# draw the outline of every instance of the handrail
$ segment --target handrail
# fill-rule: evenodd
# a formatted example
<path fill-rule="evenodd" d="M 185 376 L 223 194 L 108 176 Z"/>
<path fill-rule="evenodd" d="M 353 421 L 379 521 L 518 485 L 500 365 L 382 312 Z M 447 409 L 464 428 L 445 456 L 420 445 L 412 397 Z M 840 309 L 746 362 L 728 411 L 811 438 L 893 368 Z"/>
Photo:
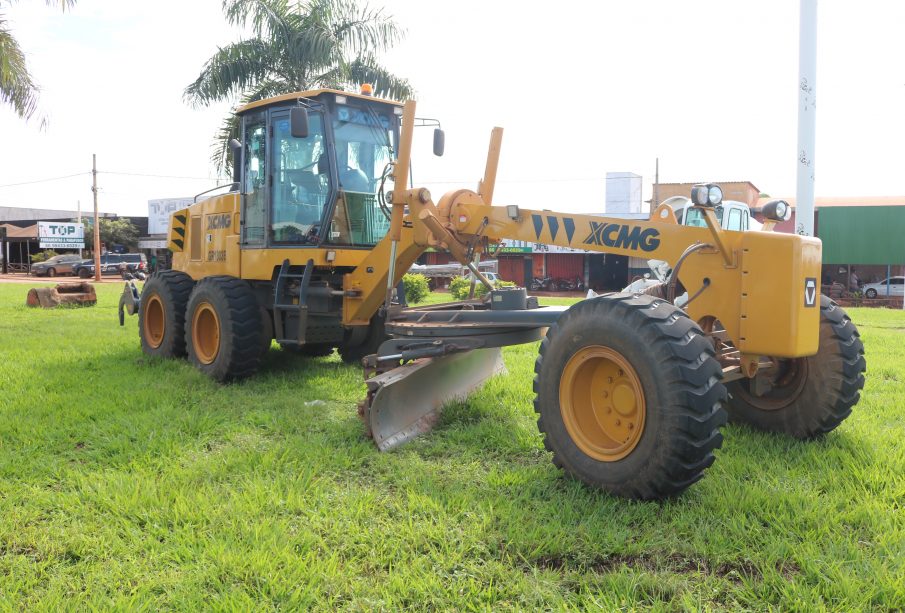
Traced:
<path fill-rule="evenodd" d="M 219 185 L 213 188 L 206 190 L 195 195 L 193 201 L 195 203 L 197 203 L 199 195 L 200 196 L 225 187 L 229 187 L 229 191 L 238 190 L 239 186 L 239 182 L 234 182 L 227 184 Z"/>

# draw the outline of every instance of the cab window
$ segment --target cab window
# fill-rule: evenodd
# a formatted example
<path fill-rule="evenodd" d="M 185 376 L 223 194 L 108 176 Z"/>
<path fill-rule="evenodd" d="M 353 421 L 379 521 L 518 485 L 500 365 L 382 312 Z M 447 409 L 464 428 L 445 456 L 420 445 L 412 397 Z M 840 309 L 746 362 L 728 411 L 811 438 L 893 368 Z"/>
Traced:
<path fill-rule="evenodd" d="M 328 241 L 333 244 L 352 246 L 371 246 L 380 241 L 389 229 L 388 213 L 381 208 L 377 196 L 382 179 L 394 157 L 394 133 L 395 117 L 380 114 L 365 108 L 339 106 L 333 120 L 333 129 L 336 146 L 336 161 L 340 193 L 330 227 Z"/>
<path fill-rule="evenodd" d="M 273 204 L 271 226 L 271 240 L 275 243 L 313 244 L 318 242 L 322 217 L 330 186 L 329 177 L 329 165 L 325 146 L 322 113 L 310 112 L 309 117 L 309 135 L 305 138 L 296 138 L 291 135 L 289 113 L 279 113 L 273 115 L 273 136 L 272 159 L 274 163 L 273 178 Z"/>
<path fill-rule="evenodd" d="M 728 222 L 726 228 L 729 230 L 742 231 L 742 213 L 739 209 L 733 208 L 729 212 Z"/>
<path fill-rule="evenodd" d="M 265 237 L 266 187 L 266 116 L 264 111 L 247 115 L 244 119 L 244 132 L 243 136 L 244 150 L 244 173 L 243 198 L 244 204 L 242 232 L 242 243 L 246 245 L 262 245 Z"/>

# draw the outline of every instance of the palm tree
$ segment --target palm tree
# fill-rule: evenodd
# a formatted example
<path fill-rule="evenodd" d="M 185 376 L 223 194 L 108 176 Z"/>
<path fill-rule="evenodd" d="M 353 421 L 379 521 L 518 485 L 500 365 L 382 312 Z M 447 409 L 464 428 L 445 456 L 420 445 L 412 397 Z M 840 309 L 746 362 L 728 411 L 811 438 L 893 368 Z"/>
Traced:
<path fill-rule="evenodd" d="M 351 0 L 223 0 L 223 9 L 227 19 L 233 26 L 250 27 L 253 37 L 220 48 L 206 63 L 197 79 L 187 87 L 184 94 L 187 101 L 195 107 L 226 99 L 237 100 L 240 105 L 272 96 L 323 87 L 340 89 L 367 82 L 372 84 L 377 96 L 404 98 L 413 94 L 409 82 L 392 74 L 376 62 L 376 54 L 389 48 L 402 38 L 403 32 L 390 17 Z M 235 116 L 232 112 L 224 121 L 214 141 L 212 160 L 221 170 L 227 167 L 230 154 L 228 143 L 239 131 Z"/>
<path fill-rule="evenodd" d="M 11 106 L 18 116 L 26 121 L 32 117 L 37 110 L 38 102 L 39 88 L 28 69 L 23 51 L 9 28 L 8 22 L 2 13 L 0 13 L 0 103 Z M 75 4 L 76 0 L 45 0 L 48 6 L 59 5 L 64 11 Z M 0 9 L 12 2 L 0 0 Z"/>

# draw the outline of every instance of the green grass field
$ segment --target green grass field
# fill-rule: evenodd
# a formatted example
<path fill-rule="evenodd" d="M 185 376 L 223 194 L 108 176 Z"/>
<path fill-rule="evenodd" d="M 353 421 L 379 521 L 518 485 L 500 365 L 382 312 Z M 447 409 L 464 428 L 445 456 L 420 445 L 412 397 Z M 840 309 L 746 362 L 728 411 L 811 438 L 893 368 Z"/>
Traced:
<path fill-rule="evenodd" d="M 861 402 L 844 425 L 819 442 L 803 443 L 733 425 L 724 428 L 725 442 L 706 478 L 676 500 L 643 504 L 609 497 L 562 476 L 543 449 L 532 407 L 531 379 L 536 346 L 519 346 L 504 351 L 510 375 L 493 380 L 467 402 L 449 407 L 436 431 L 392 453 L 380 454 L 365 437 L 355 409 L 365 390 L 360 370 L 332 358 L 300 359 L 273 349 L 258 377 L 225 387 L 207 380 L 183 361 L 150 361 L 140 352 L 136 317 L 119 329 L 115 311 L 120 285 L 101 285 L 96 308 L 44 311 L 23 306 L 28 285 L 4 284 L 0 294 L 0 609 L 385 609 L 552 609 L 575 608 L 881 610 L 905 608 L 905 312 L 852 309 L 867 350 L 868 374 Z"/>

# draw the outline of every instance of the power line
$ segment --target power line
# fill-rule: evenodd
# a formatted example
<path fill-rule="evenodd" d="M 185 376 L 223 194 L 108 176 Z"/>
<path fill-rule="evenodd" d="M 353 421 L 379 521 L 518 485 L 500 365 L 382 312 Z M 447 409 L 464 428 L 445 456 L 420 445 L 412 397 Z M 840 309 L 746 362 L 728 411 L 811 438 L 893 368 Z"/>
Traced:
<path fill-rule="evenodd" d="M 86 172 L 84 172 L 68 175 L 48 178 L 29 181 L 7 184 L 0 185 L 0 189 L 1 188 L 25 185 L 48 182 L 61 180 L 90 174 L 90 170 Z"/>
<path fill-rule="evenodd" d="M 99 174 L 105 174 L 123 176 L 133 176 L 159 178 L 183 179 L 190 180 L 221 181 L 228 182 L 230 179 L 213 177 L 199 177 L 146 173 L 129 172 L 121 171 L 98 171 Z"/>

